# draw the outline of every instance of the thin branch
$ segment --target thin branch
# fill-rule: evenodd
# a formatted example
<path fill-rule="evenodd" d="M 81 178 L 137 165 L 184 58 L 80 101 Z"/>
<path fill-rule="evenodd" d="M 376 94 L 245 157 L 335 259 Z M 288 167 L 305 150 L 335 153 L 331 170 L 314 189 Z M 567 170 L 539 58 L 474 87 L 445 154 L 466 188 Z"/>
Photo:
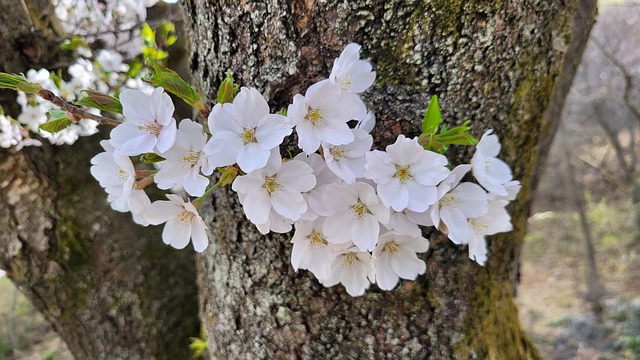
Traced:
<path fill-rule="evenodd" d="M 99 115 L 95 115 L 87 112 L 73 105 L 68 103 L 64 100 L 56 95 L 52 92 L 48 90 L 43 89 L 38 92 L 38 95 L 42 98 L 52 103 L 62 109 L 68 112 L 71 116 L 71 120 L 75 122 L 79 121 L 81 119 L 89 119 L 97 121 L 99 124 L 103 124 L 115 126 L 119 125 L 122 121 L 114 119 L 104 117 Z"/>
<path fill-rule="evenodd" d="M 625 87 L 624 94 L 623 98 L 625 103 L 639 122 L 640 122 L 640 108 L 636 107 L 631 101 L 631 93 L 633 82 L 633 74 L 630 73 L 623 63 L 618 60 L 618 59 L 605 49 L 604 44 L 598 39 L 592 36 L 592 40 L 596 46 L 608 60 L 612 63 L 621 71 L 625 81 Z"/>

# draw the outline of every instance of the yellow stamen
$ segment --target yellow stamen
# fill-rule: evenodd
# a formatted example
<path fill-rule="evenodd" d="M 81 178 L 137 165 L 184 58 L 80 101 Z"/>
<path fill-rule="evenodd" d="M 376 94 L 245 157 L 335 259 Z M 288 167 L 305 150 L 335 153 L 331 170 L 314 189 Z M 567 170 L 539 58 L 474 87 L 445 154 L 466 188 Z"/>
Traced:
<path fill-rule="evenodd" d="M 368 209 L 366 205 L 362 202 L 358 202 L 358 203 L 352 206 L 351 207 L 351 212 L 355 215 L 356 219 L 360 219 L 361 218 L 368 213 Z"/>
<path fill-rule="evenodd" d="M 255 127 L 253 128 L 243 128 L 242 132 L 240 136 L 242 140 L 244 145 L 245 145 L 255 140 L 255 133 L 256 129 Z"/>
<path fill-rule="evenodd" d="M 397 253 L 399 249 L 396 243 L 394 242 L 389 242 L 385 244 L 382 251 L 385 252 L 385 251 L 389 253 L 390 256 L 392 256 L 396 253 Z"/>
<path fill-rule="evenodd" d="M 335 160 L 338 160 L 344 157 L 344 152 L 345 154 L 344 148 L 341 146 L 336 146 L 329 151 Z"/>
<path fill-rule="evenodd" d="M 312 230 L 312 231 L 306 238 L 310 240 L 310 243 L 312 247 L 317 248 L 319 247 L 328 245 L 328 243 L 325 238 L 322 237 L 321 233 L 318 232 L 314 230 Z"/>
<path fill-rule="evenodd" d="M 189 150 L 187 154 L 182 158 L 182 161 L 186 163 L 193 164 L 197 163 L 200 157 L 200 152 L 194 152 L 193 150 Z"/>
<path fill-rule="evenodd" d="M 353 267 L 354 264 L 357 258 L 356 253 L 349 253 L 344 256 L 343 268 L 344 267 Z"/>
<path fill-rule="evenodd" d="M 403 165 L 405 166 L 396 165 L 396 172 L 394 176 L 395 177 L 399 179 L 401 183 L 405 184 L 407 180 L 413 179 L 413 176 L 411 172 L 410 165 Z"/>
<path fill-rule="evenodd" d="M 321 124 L 324 118 L 323 119 L 323 114 L 322 110 L 309 107 L 307 115 L 306 114 L 305 119 L 309 121 L 315 126 Z"/>
<path fill-rule="evenodd" d="M 276 175 L 273 176 L 265 178 L 265 183 L 261 186 L 264 188 L 268 191 L 270 195 L 277 191 L 277 190 L 282 189 L 282 186 L 280 185 Z"/>
<path fill-rule="evenodd" d="M 140 130 L 145 131 L 151 134 L 158 135 L 159 135 L 160 131 L 163 127 L 154 119 L 155 120 L 146 121 L 143 125 L 139 125 L 138 128 Z"/>

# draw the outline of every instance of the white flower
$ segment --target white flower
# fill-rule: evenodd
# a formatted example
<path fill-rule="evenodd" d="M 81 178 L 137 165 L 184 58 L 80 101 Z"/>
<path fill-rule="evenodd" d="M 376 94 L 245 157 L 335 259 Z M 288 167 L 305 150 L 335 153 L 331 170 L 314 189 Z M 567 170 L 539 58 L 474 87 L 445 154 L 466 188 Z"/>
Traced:
<path fill-rule="evenodd" d="M 174 144 L 177 132 L 176 121 L 172 117 L 174 106 L 170 98 L 162 88 L 156 88 L 150 96 L 141 91 L 126 89 L 122 90 L 120 97 L 126 121 L 111 131 L 111 143 L 120 154 L 131 156 L 152 152 L 156 149 L 158 153 L 166 152 Z"/>
<path fill-rule="evenodd" d="M 264 167 L 267 163 L 271 150 L 277 147 L 282 143 L 285 136 L 291 134 L 292 126 L 288 124 L 284 116 L 269 113 L 269 107 L 263 96 L 254 88 L 243 87 L 232 103 L 219 104 L 214 107 L 208 118 L 209 127 L 212 134 L 210 141 L 205 146 L 205 152 L 209 157 L 209 161 L 216 167 L 231 165 L 237 163 L 241 170 L 247 173 Z"/>
<path fill-rule="evenodd" d="M 44 106 L 42 105 L 34 107 L 26 105 L 22 107 L 22 111 L 17 120 L 21 123 L 27 125 L 30 130 L 35 133 L 39 133 L 39 126 L 47 121 L 47 111 L 49 110 L 48 106 Z"/>
<path fill-rule="evenodd" d="M 397 284 L 400 278 L 414 281 L 418 274 L 424 274 L 426 270 L 426 264 L 417 257 L 416 253 L 422 253 L 427 251 L 429 247 L 428 240 L 420 236 L 402 234 L 397 232 L 388 232 L 380 237 L 378 244 L 373 252 L 373 256 L 377 283 L 382 290 L 392 290 Z"/>
<path fill-rule="evenodd" d="M 185 119 L 180 122 L 175 144 L 166 152 L 161 155 L 166 159 L 156 176 L 155 174 L 154 180 L 160 189 L 169 189 L 177 185 L 182 185 L 186 192 L 192 196 L 202 196 L 209 182 L 208 178 L 200 174 L 200 170 L 205 175 L 211 175 L 214 169 L 208 162 L 206 155 L 202 151 L 207 140 L 207 136 L 201 124 Z"/>
<path fill-rule="evenodd" d="M 329 287 L 333 286 L 339 283 L 343 284 L 348 294 L 352 296 L 362 296 L 371 283 L 375 282 L 375 270 L 373 267 L 370 253 L 366 252 L 360 252 L 357 247 L 352 247 L 337 254 L 329 266 L 329 277 L 325 280 L 321 280 L 324 286 Z"/>
<path fill-rule="evenodd" d="M 121 54 L 117 51 L 105 50 L 104 49 L 99 51 L 96 57 L 96 62 L 100 64 L 105 71 L 110 72 L 115 72 L 124 71 L 126 68 L 126 66 L 123 67 L 123 58 Z"/>
<path fill-rule="evenodd" d="M 92 158 L 90 172 L 98 181 L 108 194 L 108 201 L 113 209 L 120 212 L 126 212 L 130 211 L 134 214 L 139 214 L 145 211 L 149 203 L 149 199 L 144 190 L 136 189 L 136 179 L 135 170 L 129 157 L 114 154 L 114 149 L 107 140 L 103 140 L 100 144 L 106 150 Z"/>
<path fill-rule="evenodd" d="M 503 161 L 497 158 L 501 148 L 499 141 L 497 136 L 491 134 L 493 130 L 487 130 L 483 135 L 481 139 L 476 146 L 476 151 L 471 160 L 472 167 L 474 176 L 483 187 L 489 192 L 497 195 L 504 196 L 508 195 L 507 191 L 504 185 L 512 180 L 511 168 Z"/>
<path fill-rule="evenodd" d="M 352 241 L 361 251 L 370 251 L 374 249 L 377 242 L 380 230 L 379 222 L 386 224 L 389 220 L 389 209 L 381 203 L 373 188 L 365 183 L 357 182 L 352 185 L 340 184 L 332 184 L 327 186 L 324 193 L 324 201 L 327 208 L 335 213 L 327 217 L 323 225 L 323 232 L 327 235 L 329 243 L 340 244 Z"/>
<path fill-rule="evenodd" d="M 322 142 L 323 152 L 328 168 L 337 176 L 343 180 L 348 184 L 352 184 L 356 179 L 363 177 L 365 160 L 365 154 L 370 150 L 373 143 L 373 137 L 363 130 L 357 129 L 351 129 L 354 136 L 354 141 L 345 145 L 333 145 Z"/>
<path fill-rule="evenodd" d="M 521 188 L 521 183 L 517 180 L 512 180 L 502 185 L 508 194 L 503 196 L 493 193 L 489 193 L 488 196 L 489 200 L 500 200 L 513 201 L 517 196 Z"/>
<path fill-rule="evenodd" d="M 487 253 L 485 235 L 491 235 L 502 232 L 507 232 L 512 230 L 512 226 L 510 217 L 505 207 L 508 203 L 507 201 L 495 200 L 489 203 L 487 212 L 483 215 L 479 217 L 469 219 L 471 233 L 471 237 L 469 243 L 469 255 L 470 259 L 474 260 L 481 265 L 485 265 L 487 257 Z"/>
<path fill-rule="evenodd" d="M 322 225 L 325 218 L 320 218 L 314 221 L 299 221 L 295 226 L 296 229 L 291 242 L 293 246 L 291 254 L 291 262 L 294 269 L 307 269 L 313 273 L 318 279 L 322 280 L 328 278 L 329 272 L 329 266 L 332 260 L 335 256 L 333 249 L 326 239 L 326 237 L 322 232 Z"/>
<path fill-rule="evenodd" d="M 377 185 L 377 191 L 383 203 L 397 211 L 407 209 L 417 212 L 423 212 L 437 200 L 437 194 L 436 185 L 448 176 L 449 170 L 445 167 L 448 162 L 444 156 L 424 149 L 417 143 L 417 139 L 407 139 L 401 134 L 393 145 L 388 145 L 385 152 L 375 150 L 366 154 L 365 177 L 374 181 Z"/>
<path fill-rule="evenodd" d="M 155 225 L 166 223 L 162 233 L 163 242 L 177 249 L 182 249 L 186 247 L 191 239 L 196 252 L 203 252 L 208 245 L 208 238 L 206 232 L 206 226 L 199 214 L 197 210 L 192 203 L 183 201 L 180 196 L 172 194 L 167 194 L 168 201 L 157 201 L 151 204 L 146 214 L 150 224 Z"/>
<path fill-rule="evenodd" d="M 301 153 L 294 157 L 294 160 L 303 161 L 312 167 L 314 176 L 316 177 L 316 185 L 309 191 L 302 194 L 308 206 L 307 212 L 302 215 L 301 219 L 310 221 L 314 220 L 320 216 L 329 216 L 334 212 L 326 209 L 323 198 L 324 191 L 327 185 L 334 183 L 340 183 L 343 181 L 339 178 L 328 168 L 326 163 L 319 154 L 315 153 L 308 155 Z"/>
<path fill-rule="evenodd" d="M 361 46 L 354 43 L 350 43 L 345 48 L 340 55 L 335 61 L 329 78 L 339 84 L 343 91 L 353 93 L 360 93 L 364 91 L 372 85 L 376 77 L 376 73 L 372 71 L 372 65 L 367 61 L 361 59 L 359 54 Z"/>
<path fill-rule="evenodd" d="M 407 209 L 400 212 L 392 211 L 391 212 L 389 223 L 384 227 L 405 234 L 421 236 L 422 231 L 418 225 L 427 226 L 432 226 L 434 225 L 428 212 L 417 213 Z"/>
<path fill-rule="evenodd" d="M 371 133 L 375 126 L 376 122 L 375 114 L 371 111 L 369 111 L 362 120 L 358 121 L 355 127 L 356 129 L 360 129 L 366 131 L 367 133 Z"/>
<path fill-rule="evenodd" d="M 276 160 L 270 160 L 266 167 L 251 172 L 246 175 L 237 177 L 232 184 L 232 189 L 242 195 L 241 200 L 245 214 L 250 221 L 257 225 L 268 223 L 272 209 L 281 216 L 292 221 L 297 221 L 303 213 L 307 211 L 307 205 L 301 193 L 308 191 L 316 185 L 316 179 L 310 166 L 302 161 L 294 160 L 282 163 L 276 148 L 273 153 Z"/>
<path fill-rule="evenodd" d="M 434 224 L 439 228 L 442 220 L 448 233 L 448 238 L 457 244 L 465 244 L 469 242 L 471 236 L 471 232 L 467 219 L 481 216 L 486 213 L 488 206 L 488 201 L 486 192 L 478 185 L 471 183 L 466 183 L 458 184 L 464 175 L 469 169 L 469 165 L 458 165 L 451 173 L 438 187 L 438 196 L 440 200 L 430 208 L 429 212 Z"/>
<path fill-rule="evenodd" d="M 324 80 L 312 85 L 303 96 L 299 94 L 294 96 L 293 103 L 288 108 L 288 117 L 290 122 L 295 125 L 298 136 L 298 146 L 307 154 L 313 153 L 319 148 L 321 141 L 336 145 L 348 144 L 354 140 L 354 136 L 346 123 L 351 120 L 361 120 L 366 114 L 366 107 L 358 95 L 342 92 L 339 86 L 329 80 Z"/>

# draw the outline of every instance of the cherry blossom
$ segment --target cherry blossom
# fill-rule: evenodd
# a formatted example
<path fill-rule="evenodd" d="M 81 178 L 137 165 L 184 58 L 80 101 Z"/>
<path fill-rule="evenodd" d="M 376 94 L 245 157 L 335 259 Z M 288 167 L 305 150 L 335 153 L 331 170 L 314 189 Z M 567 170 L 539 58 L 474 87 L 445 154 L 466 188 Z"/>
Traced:
<path fill-rule="evenodd" d="M 359 54 L 361 46 L 354 43 L 349 43 L 344 49 L 340 55 L 335 61 L 329 78 L 339 84 L 343 91 L 353 93 L 361 93 L 370 87 L 376 79 L 376 73 L 372 70 L 372 66 L 367 60 L 361 60 Z"/>
<path fill-rule="evenodd" d="M 487 257 L 487 251 L 485 237 L 487 235 L 491 235 L 502 232 L 507 232 L 512 230 L 512 226 L 510 217 L 505 207 L 509 201 L 497 200 L 489 202 L 487 212 L 483 215 L 479 217 L 469 219 L 471 234 L 469 245 L 469 258 L 476 261 L 479 265 L 485 265 Z"/>
<path fill-rule="evenodd" d="M 389 220 L 389 209 L 381 203 L 373 188 L 368 184 L 361 182 L 357 182 L 351 185 L 343 184 L 334 184 L 328 185 L 324 193 L 324 202 L 328 209 L 333 209 L 334 213 L 326 218 L 322 228 L 330 243 L 339 244 L 347 243 L 352 241 L 361 251 L 370 251 L 374 249 L 378 239 L 380 228 L 380 223 L 386 224 Z"/>
<path fill-rule="evenodd" d="M 487 130 L 483 135 L 481 139 L 476 146 L 476 151 L 471 160 L 472 167 L 474 176 L 483 187 L 489 192 L 497 195 L 504 196 L 508 195 L 507 190 L 504 185 L 512 180 L 511 168 L 503 161 L 497 158 L 501 148 L 497 135 L 492 135 L 493 130 Z"/>
<path fill-rule="evenodd" d="M 146 210 L 150 202 L 148 197 L 144 191 L 136 187 L 136 179 L 134 167 L 129 157 L 115 154 L 115 149 L 106 139 L 100 143 L 106 152 L 99 153 L 91 159 L 92 166 L 89 171 L 98 181 L 108 194 L 108 201 L 113 209 L 120 212 L 126 212 L 130 211 L 134 214 L 140 214 Z"/>
<path fill-rule="evenodd" d="M 269 219 L 272 209 L 281 216 L 292 221 L 297 221 L 307 210 L 307 205 L 301 193 L 311 190 L 316 185 L 316 179 L 310 166 L 302 161 L 292 160 L 282 163 L 277 150 L 275 150 L 268 165 L 264 168 L 252 171 L 246 175 L 237 177 L 232 184 L 232 189 L 245 197 L 240 198 L 244 211 L 249 220 L 256 225 L 265 224 Z"/>
<path fill-rule="evenodd" d="M 329 265 L 329 277 L 321 281 L 325 287 L 330 287 L 339 283 L 343 284 L 348 294 L 352 296 L 361 296 L 370 285 L 375 282 L 375 270 L 373 266 L 370 253 L 366 252 L 361 252 L 355 246 L 339 252 Z"/>
<path fill-rule="evenodd" d="M 373 253 L 377 284 L 383 290 L 392 290 L 397 284 L 400 278 L 410 280 L 414 280 L 420 274 L 424 274 L 426 270 L 426 264 L 417 257 L 416 253 L 422 253 L 427 251 L 429 247 L 428 240 L 418 235 L 408 235 L 396 232 L 387 232 L 381 236 Z"/>
<path fill-rule="evenodd" d="M 290 122 L 295 125 L 298 136 L 298 145 L 305 153 L 310 154 L 315 152 L 323 141 L 333 145 L 344 145 L 354 141 L 354 136 L 346 123 L 351 120 L 362 120 L 366 114 L 366 108 L 359 96 L 355 94 L 343 93 L 340 86 L 329 80 L 324 80 L 310 86 L 304 96 L 298 94 L 294 96 L 293 103 L 288 108 L 288 117 Z"/>
<path fill-rule="evenodd" d="M 183 249 L 192 241 L 194 248 L 196 252 L 202 252 L 208 247 L 208 238 L 206 232 L 206 226 L 195 207 L 192 203 L 183 201 L 180 196 L 173 194 L 167 194 L 168 201 L 157 201 L 151 204 L 146 213 L 146 216 L 150 224 L 155 225 L 166 223 L 162 233 L 163 242 L 177 249 Z"/>
<path fill-rule="evenodd" d="M 468 166 L 459 166 L 450 173 L 452 174 L 439 185 L 440 200 L 430 208 L 430 215 L 434 224 L 440 229 L 441 220 L 446 227 L 446 231 L 450 240 L 457 244 L 467 244 L 471 236 L 471 232 L 467 219 L 484 215 L 488 207 L 488 201 L 486 192 L 476 184 L 467 182 L 457 185 L 462 177 L 468 170 Z"/>
<path fill-rule="evenodd" d="M 354 141 L 345 145 L 332 145 L 325 142 L 322 143 L 323 152 L 328 168 L 337 176 L 343 180 L 348 184 L 352 184 L 356 179 L 363 177 L 365 160 L 365 154 L 370 150 L 373 143 L 373 137 L 364 130 L 356 129 L 351 129 L 354 136 Z"/>
<path fill-rule="evenodd" d="M 111 131 L 111 143 L 120 154 L 131 156 L 152 152 L 157 149 L 157 153 L 164 153 L 174 144 L 177 131 L 176 122 L 173 118 L 174 106 L 170 98 L 162 88 L 156 88 L 151 95 L 147 95 L 143 91 L 127 89 L 121 90 L 120 99 L 126 121 Z"/>
<path fill-rule="evenodd" d="M 236 164 L 246 173 L 265 167 L 271 151 L 282 143 L 284 137 L 292 133 L 292 126 L 288 124 L 284 116 L 269 113 L 269 107 L 263 96 L 254 88 L 243 87 L 232 103 L 220 104 L 216 105 L 208 117 L 209 126 L 212 136 L 204 149 L 209 158 L 209 162 L 217 167 Z"/>
<path fill-rule="evenodd" d="M 211 175 L 214 169 L 209 163 L 207 158 L 202 150 L 207 140 L 207 136 L 201 124 L 185 119 L 180 122 L 175 144 L 166 152 L 161 155 L 166 159 L 154 179 L 160 189 L 169 189 L 177 185 L 181 185 L 188 194 L 192 196 L 202 196 L 209 182 L 208 178 L 200 174 L 200 170 L 205 175 Z"/>
<path fill-rule="evenodd" d="M 320 218 L 314 221 L 300 221 L 295 225 L 296 229 L 291 242 L 293 245 L 291 256 L 291 262 L 294 269 L 308 269 L 320 280 L 328 278 L 329 272 L 329 265 L 331 261 L 335 256 L 334 250 L 327 240 L 322 231 L 322 225 L 325 218 Z"/>
<path fill-rule="evenodd" d="M 386 152 L 375 150 L 366 154 L 365 177 L 374 181 L 377 185 L 377 191 L 383 203 L 397 211 L 407 209 L 417 212 L 423 212 L 437 200 L 437 194 L 436 185 L 447 176 L 449 172 L 446 166 L 448 162 L 444 156 L 424 149 L 417 143 L 417 139 L 407 139 L 401 134 L 394 144 L 387 146 Z"/>

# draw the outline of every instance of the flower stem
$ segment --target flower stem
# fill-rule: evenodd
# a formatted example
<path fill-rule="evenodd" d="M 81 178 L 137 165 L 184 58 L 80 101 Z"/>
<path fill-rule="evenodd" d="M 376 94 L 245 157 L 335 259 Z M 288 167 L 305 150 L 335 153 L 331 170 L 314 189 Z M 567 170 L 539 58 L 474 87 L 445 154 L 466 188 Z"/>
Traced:
<path fill-rule="evenodd" d="M 203 199 L 207 197 L 212 194 L 215 189 L 219 187 L 223 184 L 223 179 L 219 181 L 205 192 L 202 196 L 196 199 L 192 202 L 195 207 L 198 208 L 201 206 Z"/>

